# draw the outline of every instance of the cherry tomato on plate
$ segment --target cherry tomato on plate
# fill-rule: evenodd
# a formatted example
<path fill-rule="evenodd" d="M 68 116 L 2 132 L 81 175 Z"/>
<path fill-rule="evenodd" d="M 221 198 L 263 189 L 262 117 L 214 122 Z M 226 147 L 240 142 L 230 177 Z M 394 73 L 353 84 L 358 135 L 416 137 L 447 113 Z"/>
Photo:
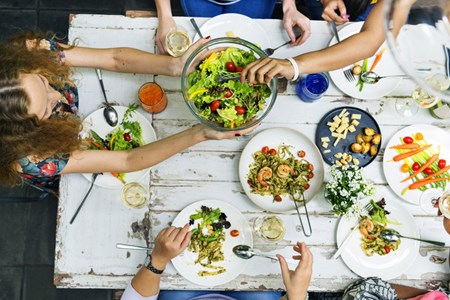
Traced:
<path fill-rule="evenodd" d="M 241 66 L 237 66 L 235 71 L 238 72 L 242 72 L 243 71 L 243 67 Z"/>
<path fill-rule="evenodd" d="M 310 188 L 310 184 L 308 183 L 307 182 L 304 186 L 305 190 L 308 190 Z"/>
<path fill-rule="evenodd" d="M 401 172 L 405 173 L 409 172 L 410 168 L 407 164 L 403 164 L 401 167 Z"/>
<path fill-rule="evenodd" d="M 235 237 L 239 236 L 239 230 L 235 229 L 230 231 L 230 235 L 233 237 Z"/>
<path fill-rule="evenodd" d="M 390 253 L 391 249 L 388 245 L 385 245 L 384 248 L 386 252 L 386 254 Z"/>
<path fill-rule="evenodd" d="M 446 167 L 446 160 L 444 159 L 440 159 L 438 162 L 438 166 L 441 170 L 442 169 Z"/>
<path fill-rule="evenodd" d="M 298 152 L 298 156 L 301 158 L 304 158 L 306 156 L 306 152 L 302 150 Z"/>
<path fill-rule="evenodd" d="M 129 141 L 127 142 L 131 141 L 131 137 L 129 133 L 125 132 L 123 135 L 125 141 Z"/>
<path fill-rule="evenodd" d="M 416 171 L 420 168 L 420 164 L 418 162 L 414 162 L 412 166 L 412 168 L 415 172 Z"/>
<path fill-rule="evenodd" d="M 269 154 L 274 155 L 278 154 L 276 153 L 278 152 L 274 149 L 272 148 L 269 150 Z"/>
<path fill-rule="evenodd" d="M 424 173 L 428 175 L 430 175 L 434 174 L 434 173 L 433 169 L 432 169 L 428 167 L 424 169 Z"/>
<path fill-rule="evenodd" d="M 219 100 L 215 100 L 211 102 L 210 107 L 211 111 L 215 111 L 219 108 L 221 104 Z"/>
<path fill-rule="evenodd" d="M 235 106 L 235 109 L 238 115 L 241 115 L 246 113 L 246 108 L 244 107 L 239 106 Z"/>
<path fill-rule="evenodd" d="M 262 147 L 261 151 L 263 154 L 267 154 L 269 151 L 269 147 L 267 146 L 263 146 L 265 147 Z"/>
<path fill-rule="evenodd" d="M 418 140 L 423 140 L 423 138 L 424 138 L 422 133 L 421 132 L 417 132 L 415 135 L 415 139 Z"/>
<path fill-rule="evenodd" d="M 234 72 L 236 71 L 236 67 L 234 63 L 230 61 L 231 62 L 227 62 L 225 65 L 228 71 L 230 72 Z"/>
<path fill-rule="evenodd" d="M 408 144 L 412 144 L 414 141 L 414 139 L 412 137 L 408 136 L 407 136 L 403 138 L 404 143 Z"/>
<path fill-rule="evenodd" d="M 314 168 L 313 164 L 309 163 L 307 166 L 308 170 L 310 170 L 311 172 L 315 169 Z"/>
<path fill-rule="evenodd" d="M 312 172 L 308 173 L 307 177 L 308 179 L 312 179 L 314 177 L 314 173 L 311 171 Z"/>
<path fill-rule="evenodd" d="M 274 201 L 277 202 L 281 202 L 282 200 L 281 196 L 279 195 L 275 195 L 274 197 Z"/>

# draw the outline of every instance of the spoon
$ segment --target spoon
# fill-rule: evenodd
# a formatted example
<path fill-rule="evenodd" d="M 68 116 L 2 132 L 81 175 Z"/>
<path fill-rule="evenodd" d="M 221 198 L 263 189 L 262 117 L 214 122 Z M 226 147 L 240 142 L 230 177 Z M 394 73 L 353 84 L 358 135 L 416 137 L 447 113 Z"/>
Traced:
<path fill-rule="evenodd" d="M 394 230 L 393 230 L 385 229 L 387 230 L 382 230 L 380 234 L 381 238 L 389 242 L 393 242 L 397 241 L 400 237 L 408 239 L 410 239 L 425 242 L 439 246 L 445 246 L 445 243 L 437 241 L 427 240 L 411 237 L 404 236 L 402 235 L 398 232 Z"/>
<path fill-rule="evenodd" d="M 263 254 L 262 253 L 258 251 L 258 252 L 249 246 L 247 245 L 238 245 L 234 247 L 233 248 L 233 253 L 237 255 L 240 258 L 245 259 L 249 259 L 253 257 L 254 256 L 259 256 L 267 258 L 273 261 L 278 261 L 278 258 L 275 256 Z M 290 259 L 286 259 L 286 262 L 289 263 L 293 264 L 298 265 L 299 261 L 297 260 Z"/>
<path fill-rule="evenodd" d="M 108 102 L 103 82 L 101 70 L 99 69 L 95 69 L 104 97 L 106 105 L 103 112 L 105 118 L 108 124 L 113 127 L 117 125 L 118 121 L 118 114 L 114 107 L 113 108 L 109 102 Z"/>
<path fill-rule="evenodd" d="M 360 77 L 362 81 L 369 84 L 373 84 L 377 83 L 380 79 L 387 78 L 409 78 L 409 76 L 407 75 L 394 75 L 384 76 L 380 76 L 374 72 L 370 71 L 362 73 Z"/>

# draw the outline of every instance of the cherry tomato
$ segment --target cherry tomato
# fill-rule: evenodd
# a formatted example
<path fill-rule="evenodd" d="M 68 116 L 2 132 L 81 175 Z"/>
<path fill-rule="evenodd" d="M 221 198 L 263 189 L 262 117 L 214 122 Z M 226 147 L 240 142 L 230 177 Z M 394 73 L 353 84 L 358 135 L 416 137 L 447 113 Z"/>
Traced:
<path fill-rule="evenodd" d="M 269 147 L 267 146 L 263 146 L 265 147 L 262 147 L 261 151 L 263 154 L 267 154 L 269 151 Z"/>
<path fill-rule="evenodd" d="M 236 237 L 239 236 L 239 230 L 235 229 L 233 230 L 231 230 L 230 234 L 232 237 Z"/>
<path fill-rule="evenodd" d="M 386 254 L 390 253 L 391 249 L 388 245 L 385 245 L 384 248 L 386 252 Z"/>
<path fill-rule="evenodd" d="M 243 67 L 241 66 L 237 66 L 235 71 L 238 72 L 242 72 L 243 71 Z"/>
<path fill-rule="evenodd" d="M 441 170 L 442 169 L 446 167 L 446 160 L 444 159 L 440 159 L 438 162 L 438 166 Z"/>
<path fill-rule="evenodd" d="M 298 156 L 301 158 L 304 158 L 306 156 L 306 152 L 302 150 L 298 152 Z"/>
<path fill-rule="evenodd" d="M 310 170 L 311 172 L 315 169 L 314 168 L 313 164 L 309 163 L 307 166 L 308 170 Z"/>
<path fill-rule="evenodd" d="M 424 138 L 422 133 L 421 132 L 417 132 L 415 135 L 415 139 L 418 140 L 423 140 L 423 138 Z"/>
<path fill-rule="evenodd" d="M 241 115 L 246 113 L 246 108 L 244 107 L 239 106 L 235 106 L 235 109 L 238 115 Z"/>
<path fill-rule="evenodd" d="M 428 167 L 424 169 L 424 173 L 428 175 L 430 175 L 434 174 L 434 171 L 430 168 Z"/>
<path fill-rule="evenodd" d="M 215 100 L 211 102 L 210 107 L 211 111 L 215 111 L 219 108 L 221 104 L 219 100 Z"/>
<path fill-rule="evenodd" d="M 409 172 L 410 169 L 408 165 L 407 164 L 403 164 L 401 167 L 401 172 L 405 173 Z"/>
<path fill-rule="evenodd" d="M 130 134 L 125 132 L 123 135 L 125 141 L 129 141 L 127 142 L 131 141 L 131 138 Z"/>
<path fill-rule="evenodd" d="M 413 143 L 414 141 L 414 139 L 412 137 L 408 136 L 407 136 L 403 138 L 404 143 L 409 144 Z"/>
<path fill-rule="evenodd" d="M 304 189 L 307 190 L 311 187 L 310 186 L 307 182 L 304 186 Z"/>
<path fill-rule="evenodd" d="M 231 62 L 227 62 L 225 65 L 228 71 L 230 72 L 234 72 L 236 71 L 236 67 L 234 63 L 230 61 Z"/>
<path fill-rule="evenodd" d="M 282 200 L 281 196 L 277 195 L 274 196 L 274 201 L 277 202 L 281 202 Z"/>
<path fill-rule="evenodd" d="M 416 171 L 420 168 L 420 164 L 418 162 L 414 162 L 412 166 L 412 168 L 415 172 Z"/>
<path fill-rule="evenodd" d="M 312 179 L 314 177 L 314 173 L 313 172 L 309 172 L 311 173 L 308 173 L 307 177 L 308 179 Z"/>
<path fill-rule="evenodd" d="M 224 95 L 225 98 L 229 98 L 234 94 L 229 90 L 227 90 Z"/>
<path fill-rule="evenodd" d="M 278 152 L 274 149 L 272 148 L 269 150 L 269 154 L 274 155 L 278 154 L 276 153 Z"/>

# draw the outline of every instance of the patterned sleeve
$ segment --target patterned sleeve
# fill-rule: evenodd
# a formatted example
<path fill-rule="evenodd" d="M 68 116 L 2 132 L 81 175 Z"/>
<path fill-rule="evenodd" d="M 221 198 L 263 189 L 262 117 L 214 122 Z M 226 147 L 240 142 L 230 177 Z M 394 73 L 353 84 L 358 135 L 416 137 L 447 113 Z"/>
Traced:
<path fill-rule="evenodd" d="M 66 154 L 66 155 L 47 157 L 49 158 L 41 159 L 36 157 L 30 156 L 23 158 L 18 161 L 21 167 L 21 173 L 22 173 L 36 177 L 49 177 L 57 175 L 62 171 L 67 164 L 70 155 Z"/>

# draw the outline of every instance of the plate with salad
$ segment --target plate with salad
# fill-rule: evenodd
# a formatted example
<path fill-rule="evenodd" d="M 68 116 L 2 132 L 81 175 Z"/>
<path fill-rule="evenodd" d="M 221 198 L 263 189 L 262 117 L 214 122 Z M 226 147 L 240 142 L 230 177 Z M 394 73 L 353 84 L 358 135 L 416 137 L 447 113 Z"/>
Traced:
<path fill-rule="evenodd" d="M 292 191 L 297 198 L 303 192 L 306 203 L 319 192 L 324 179 L 324 170 L 322 157 L 316 145 L 300 132 L 289 128 L 272 128 L 261 132 L 253 137 L 244 148 L 239 163 L 239 176 L 242 187 L 247 196 L 258 206 L 266 210 L 274 212 L 295 212 L 295 205 L 291 197 Z"/>
<path fill-rule="evenodd" d="M 360 99 L 378 99 L 389 94 L 399 85 L 402 79 L 400 78 L 391 78 L 381 79 L 378 83 L 374 84 L 361 83 L 359 79 L 359 75 L 354 75 L 356 80 L 352 81 L 348 81 L 344 74 L 344 70 L 353 69 L 354 65 L 350 65 L 340 69 L 334 70 L 329 72 L 329 76 L 336 86 L 344 93 L 352 97 Z M 379 61 L 373 69 L 379 76 L 384 76 L 404 74 L 404 73 L 397 64 L 394 57 L 389 48 L 386 42 L 385 42 L 376 53 L 381 54 Z M 352 22 L 341 28 L 338 33 L 341 41 L 359 32 L 365 22 Z M 366 59 L 356 63 L 356 65 L 359 65 L 361 70 L 365 70 L 369 71 L 377 56 L 375 55 Z M 335 37 L 330 40 L 329 46 L 336 45 L 337 41 Z"/>
<path fill-rule="evenodd" d="M 179 274 L 192 283 L 208 287 L 224 284 L 236 278 L 246 267 L 247 261 L 237 257 L 232 251 L 234 246 L 242 244 L 252 246 L 253 244 L 253 238 L 251 229 L 246 219 L 237 208 L 226 202 L 217 200 L 203 200 L 194 203 L 186 207 L 177 215 L 172 224 L 173 226 L 182 227 L 187 223 L 190 223 L 191 237 L 190 243 L 183 253 L 172 259 L 172 263 Z"/>
<path fill-rule="evenodd" d="M 351 238 L 341 254 L 344 263 L 354 272 L 362 277 L 377 276 L 385 280 L 389 280 L 397 277 L 405 273 L 414 263 L 419 251 L 420 242 L 413 240 L 401 238 L 399 242 L 395 244 L 385 242 L 379 236 L 379 231 L 385 228 L 395 230 L 406 236 L 419 237 L 419 230 L 413 218 L 409 213 L 407 209 L 390 201 L 386 201 L 382 200 L 377 202 L 371 200 L 374 204 L 374 209 L 366 216 L 359 216 L 356 218 L 341 217 L 338 226 L 336 236 L 337 245 L 340 245 L 347 236 L 351 233 Z"/>
<path fill-rule="evenodd" d="M 87 148 L 93 150 L 106 151 L 110 150 L 114 151 L 131 149 L 156 141 L 156 133 L 148 120 L 141 114 L 137 110 L 138 106 L 133 104 L 128 107 L 120 106 L 114 106 L 118 114 L 118 125 L 111 127 L 106 121 L 103 115 L 103 108 L 97 110 L 86 117 L 83 121 L 83 131 L 87 137 L 84 142 Z M 105 188 L 120 188 L 128 182 L 139 181 L 149 172 L 149 168 L 143 170 L 127 173 L 104 173 L 96 179 L 95 184 Z M 92 177 L 91 174 L 84 173 L 83 176 L 90 181 Z"/>
<path fill-rule="evenodd" d="M 397 195 L 412 204 L 420 205 L 424 196 L 431 192 L 441 191 L 441 195 L 449 186 L 450 182 L 450 135 L 445 131 L 435 126 L 426 124 L 416 124 L 404 128 L 399 131 L 391 138 L 386 147 L 383 162 L 383 168 L 386 179 L 389 185 Z"/>

